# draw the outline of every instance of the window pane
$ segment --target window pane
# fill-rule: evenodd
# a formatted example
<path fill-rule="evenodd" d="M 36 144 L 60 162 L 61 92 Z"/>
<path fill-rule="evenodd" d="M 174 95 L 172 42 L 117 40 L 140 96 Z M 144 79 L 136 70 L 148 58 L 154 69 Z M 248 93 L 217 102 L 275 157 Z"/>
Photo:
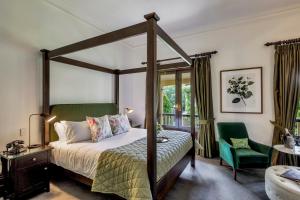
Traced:
<path fill-rule="evenodd" d="M 190 127 L 191 121 L 190 113 L 191 109 L 191 76 L 190 72 L 185 72 L 187 73 L 182 73 L 181 80 L 181 109 L 182 113 L 181 126 L 184 127 Z"/>
<path fill-rule="evenodd" d="M 176 98 L 176 89 L 175 78 L 175 74 L 162 74 L 161 77 L 160 84 L 161 96 L 160 113 L 160 122 L 162 125 L 175 126 L 176 126 L 175 114 Z"/>
<path fill-rule="evenodd" d="M 191 123 L 190 108 L 191 110 L 191 73 L 189 72 L 185 72 L 187 73 L 182 73 L 181 80 L 181 85 L 182 83 L 181 90 L 181 97 L 182 113 L 181 126 L 184 127 L 190 127 Z M 199 119 L 197 105 L 195 99 L 195 125 L 196 129 L 199 128 Z"/>
<path fill-rule="evenodd" d="M 296 117 L 296 121 L 294 131 L 294 135 L 299 136 L 300 136 L 300 100 L 298 103 L 297 113 Z"/>

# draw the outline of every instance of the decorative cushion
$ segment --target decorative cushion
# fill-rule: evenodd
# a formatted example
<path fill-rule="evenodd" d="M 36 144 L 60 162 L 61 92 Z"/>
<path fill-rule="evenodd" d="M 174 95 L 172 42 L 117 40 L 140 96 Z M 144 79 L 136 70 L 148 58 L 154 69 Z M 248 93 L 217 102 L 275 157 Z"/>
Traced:
<path fill-rule="evenodd" d="M 91 131 L 91 137 L 93 142 L 98 142 L 106 138 L 112 137 L 113 136 L 107 115 L 100 117 L 97 118 L 93 117 L 86 117 L 88 123 Z"/>
<path fill-rule="evenodd" d="M 248 164 L 255 164 L 268 163 L 269 161 L 268 155 L 263 154 L 258 152 L 251 149 L 247 149 L 243 148 L 245 149 L 235 149 L 236 157 L 236 158 L 240 165 L 241 164 L 243 165 Z"/>
<path fill-rule="evenodd" d="M 59 138 L 59 141 L 65 141 L 67 140 L 66 135 L 66 128 L 63 122 L 55 122 L 54 124 L 54 128 Z"/>
<path fill-rule="evenodd" d="M 77 122 L 71 121 L 63 121 L 64 124 L 66 128 L 66 136 L 67 140 L 65 141 L 69 144 L 70 143 L 75 143 L 77 142 L 91 140 L 91 135 L 89 126 L 86 121 Z"/>
<path fill-rule="evenodd" d="M 131 127 L 128 119 L 127 115 L 121 114 L 117 114 L 119 115 L 112 115 L 108 117 L 112 132 L 115 135 L 121 134 L 129 131 L 130 127 Z"/>
<path fill-rule="evenodd" d="M 230 139 L 232 143 L 233 148 L 238 149 L 251 149 L 249 145 L 248 144 L 248 138 L 230 138 Z"/>

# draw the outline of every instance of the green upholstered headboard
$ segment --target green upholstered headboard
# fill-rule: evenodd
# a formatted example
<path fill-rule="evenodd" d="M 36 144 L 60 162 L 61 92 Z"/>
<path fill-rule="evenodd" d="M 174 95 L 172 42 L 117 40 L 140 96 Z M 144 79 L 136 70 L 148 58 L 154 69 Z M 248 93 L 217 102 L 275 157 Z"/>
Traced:
<path fill-rule="evenodd" d="M 113 103 L 90 103 L 88 104 L 62 104 L 52 105 L 50 108 L 50 114 L 56 116 L 55 120 L 49 125 L 49 130 L 50 142 L 58 140 L 58 138 L 57 134 L 54 129 L 54 126 L 53 126 L 55 122 L 64 120 L 69 121 L 84 121 L 86 118 L 86 116 L 99 117 L 107 114 L 111 115 L 119 113 L 117 104 Z"/>

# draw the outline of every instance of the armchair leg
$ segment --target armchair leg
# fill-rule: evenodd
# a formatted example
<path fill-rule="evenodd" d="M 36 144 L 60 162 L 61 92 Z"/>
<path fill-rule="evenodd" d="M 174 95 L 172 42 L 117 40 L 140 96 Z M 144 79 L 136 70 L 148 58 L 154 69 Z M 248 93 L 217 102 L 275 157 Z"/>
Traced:
<path fill-rule="evenodd" d="M 221 157 L 220 160 L 220 165 L 222 166 L 223 163 L 221 162 L 223 161 Z"/>
<path fill-rule="evenodd" d="M 236 169 L 233 169 L 233 174 L 235 182 L 237 179 L 237 173 Z"/>

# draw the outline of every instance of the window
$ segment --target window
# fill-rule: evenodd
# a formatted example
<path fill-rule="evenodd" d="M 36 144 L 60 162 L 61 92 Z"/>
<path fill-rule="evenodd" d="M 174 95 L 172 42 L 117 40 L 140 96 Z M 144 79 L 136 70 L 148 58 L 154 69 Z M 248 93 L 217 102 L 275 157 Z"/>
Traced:
<path fill-rule="evenodd" d="M 294 135 L 300 136 L 300 102 L 298 102 L 297 111 L 296 117 L 296 121 L 294 129 Z"/>
<path fill-rule="evenodd" d="M 159 122 L 165 127 L 163 128 L 172 129 L 187 130 L 190 128 L 191 118 L 190 114 L 191 106 L 191 74 L 189 70 L 182 71 L 175 71 L 165 72 L 160 75 L 160 99 Z M 194 122 L 198 122 L 197 118 Z"/>

